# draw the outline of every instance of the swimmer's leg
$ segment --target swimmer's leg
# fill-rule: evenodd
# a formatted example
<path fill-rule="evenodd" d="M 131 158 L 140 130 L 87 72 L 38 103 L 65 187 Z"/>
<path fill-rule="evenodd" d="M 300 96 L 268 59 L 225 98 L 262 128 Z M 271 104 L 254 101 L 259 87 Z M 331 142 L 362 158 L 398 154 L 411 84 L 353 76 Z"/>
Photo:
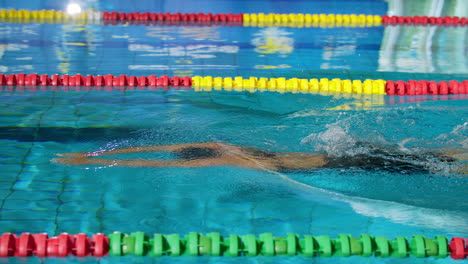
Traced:
<path fill-rule="evenodd" d="M 108 151 L 81 152 L 76 152 L 56 154 L 59 156 L 70 157 L 91 157 L 107 155 L 116 154 L 133 153 L 156 152 L 171 152 L 179 150 L 184 148 L 191 147 L 199 147 L 212 148 L 217 150 L 231 146 L 225 143 L 208 142 L 206 143 L 180 144 L 174 145 L 148 146 L 138 147 L 125 148 Z"/>

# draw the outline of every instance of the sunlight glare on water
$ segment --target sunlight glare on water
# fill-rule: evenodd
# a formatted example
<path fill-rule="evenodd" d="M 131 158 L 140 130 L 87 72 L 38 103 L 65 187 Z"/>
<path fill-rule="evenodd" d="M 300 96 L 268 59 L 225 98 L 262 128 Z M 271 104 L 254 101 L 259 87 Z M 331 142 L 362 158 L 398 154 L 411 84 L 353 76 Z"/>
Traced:
<path fill-rule="evenodd" d="M 75 15 L 81 13 L 81 6 L 79 4 L 75 3 L 71 3 L 67 5 L 67 13 L 69 13 L 71 15 Z"/>

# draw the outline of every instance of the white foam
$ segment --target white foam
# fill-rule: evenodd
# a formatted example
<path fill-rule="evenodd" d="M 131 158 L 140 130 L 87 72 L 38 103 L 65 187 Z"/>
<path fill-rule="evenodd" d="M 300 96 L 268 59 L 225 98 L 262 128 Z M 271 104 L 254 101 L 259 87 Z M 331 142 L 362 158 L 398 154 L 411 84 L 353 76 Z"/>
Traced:
<path fill-rule="evenodd" d="M 413 120 L 410 113 L 399 113 L 399 109 L 393 109 L 373 117 L 367 113 L 365 115 L 359 114 L 346 117 L 326 126 L 326 130 L 318 133 L 313 133 L 302 139 L 301 144 L 312 145 L 315 151 L 321 151 L 333 156 L 354 155 L 371 151 L 370 147 L 357 145 L 357 142 L 369 142 L 370 146 L 374 145 L 389 146 L 385 133 L 389 126 L 388 121 L 393 122 L 393 115 L 409 115 L 408 120 Z M 301 183 L 300 185 L 317 195 L 325 196 L 331 199 L 348 203 L 356 213 L 375 218 L 384 218 L 396 223 L 427 228 L 434 228 L 453 231 L 468 230 L 468 214 L 459 212 L 413 206 L 391 201 L 374 200 L 360 197 L 353 197 L 327 191 Z M 395 142 L 399 151 L 409 154 L 416 154 L 428 149 L 427 145 L 432 146 L 438 142 L 444 142 L 445 144 L 461 146 L 465 153 L 468 146 L 468 140 L 466 136 L 468 127 L 468 122 L 454 127 L 450 133 L 441 135 L 433 139 L 423 139 L 412 137 L 408 137 Z M 427 157 L 422 161 L 403 160 L 414 164 L 425 166 L 441 175 L 452 175 L 455 167 L 460 165 L 441 162 L 436 158 Z M 372 127 L 363 123 L 364 118 L 372 118 L 376 121 Z M 411 147 L 407 147 L 411 141 Z"/>

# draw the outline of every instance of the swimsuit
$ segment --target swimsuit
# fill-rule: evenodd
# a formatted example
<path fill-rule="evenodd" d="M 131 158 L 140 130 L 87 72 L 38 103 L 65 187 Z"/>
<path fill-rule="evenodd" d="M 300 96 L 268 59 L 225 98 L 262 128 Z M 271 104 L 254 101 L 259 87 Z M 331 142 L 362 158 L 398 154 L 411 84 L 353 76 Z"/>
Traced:
<path fill-rule="evenodd" d="M 248 147 L 249 148 L 244 148 L 242 149 L 251 155 L 258 158 L 276 158 L 277 156 L 277 154 L 273 152 L 259 149 Z"/>
<path fill-rule="evenodd" d="M 201 159 L 208 158 L 216 158 L 222 155 L 218 150 L 208 147 L 186 147 L 172 152 L 178 159 L 187 160 Z M 244 148 L 243 151 L 257 158 L 275 158 L 277 155 L 273 152 L 252 148 Z"/>
<path fill-rule="evenodd" d="M 215 158 L 220 156 L 220 152 L 215 149 L 207 147 L 186 147 L 176 151 L 171 152 L 178 158 L 184 160 L 190 160 L 208 158 Z"/>

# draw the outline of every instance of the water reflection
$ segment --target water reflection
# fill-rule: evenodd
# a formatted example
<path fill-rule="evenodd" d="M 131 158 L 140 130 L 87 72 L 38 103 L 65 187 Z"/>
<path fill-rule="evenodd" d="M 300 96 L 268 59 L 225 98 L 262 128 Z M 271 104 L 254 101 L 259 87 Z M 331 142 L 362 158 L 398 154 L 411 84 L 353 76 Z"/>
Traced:
<path fill-rule="evenodd" d="M 179 57 L 199 59 L 207 59 L 216 58 L 216 53 L 236 53 L 239 51 L 239 47 L 234 45 L 186 45 L 155 47 L 150 45 L 130 44 L 128 48 L 130 52 L 131 51 L 139 52 L 138 56 L 159 56 L 163 57 L 167 56 L 172 57 Z M 182 62 L 187 62 L 192 65 L 191 60 L 186 60 Z"/>
<path fill-rule="evenodd" d="M 361 76 L 379 71 L 390 72 L 435 73 L 464 73 L 468 71 L 467 56 L 465 51 L 467 40 L 467 28 L 397 26 L 358 28 L 305 28 L 271 27 L 260 28 L 250 27 L 191 26 L 99 25 L 51 25 L 11 24 L 0 24 L 0 52 L 2 59 L 1 72 L 18 72 L 103 74 L 124 74 L 145 75 L 154 74 L 155 69 L 158 75 L 217 75 L 224 76 L 249 75 L 271 77 L 303 74 L 307 78 L 311 77 L 307 72 L 325 70 L 336 77 L 352 74 Z M 397 14 L 406 8 L 399 8 L 393 0 L 388 13 Z"/>
<path fill-rule="evenodd" d="M 259 70 L 263 72 L 255 75 L 285 75 L 289 71 L 326 70 L 336 71 L 335 75 L 343 75 L 343 70 L 367 73 L 379 71 L 429 73 L 463 73 L 468 70 L 466 55 L 464 51 L 466 40 L 466 28 L 400 27 L 349 29 L 244 28 L 197 27 L 116 27 L 64 25 L 35 25 L 1 24 L 0 36 L 4 43 L 0 46 L 2 58 L 1 72 L 75 73 L 90 74 L 126 74 L 130 71 L 136 75 L 154 74 L 154 70 L 164 71 L 157 74 L 180 75 L 201 75 L 203 70 L 210 69 L 205 75 L 212 75 L 213 70 L 225 76 L 234 76 L 233 69 L 238 69 L 242 75 L 252 75 L 249 70 Z M 47 67 L 42 66 L 47 57 Z"/>
<path fill-rule="evenodd" d="M 278 54 L 283 58 L 287 57 L 287 54 L 292 53 L 294 49 L 294 39 L 289 36 L 293 34 L 285 29 L 279 28 L 273 28 L 260 29 L 260 32 L 253 34 L 252 43 L 255 47 L 255 51 L 259 53 L 266 54 Z"/>
<path fill-rule="evenodd" d="M 384 40 L 380 52 L 378 71 L 385 71 L 409 72 L 422 73 L 466 73 L 468 70 L 468 58 L 465 51 L 468 41 L 467 37 L 468 30 L 466 27 L 452 28 L 443 28 L 432 26 L 428 27 L 422 26 L 409 27 L 397 26 L 391 26 L 385 29 Z"/>
<path fill-rule="evenodd" d="M 426 73 L 464 73 L 468 72 L 468 59 L 466 52 L 468 28 L 464 27 L 409 26 L 387 26 L 385 30 L 380 51 L 378 71 Z M 390 0 L 388 14 L 393 15 L 407 16 L 422 15 L 440 17 L 449 16 L 468 17 L 468 12 L 466 6 L 466 2 L 460 1 L 418 1 L 412 0 L 408 1 Z"/>

